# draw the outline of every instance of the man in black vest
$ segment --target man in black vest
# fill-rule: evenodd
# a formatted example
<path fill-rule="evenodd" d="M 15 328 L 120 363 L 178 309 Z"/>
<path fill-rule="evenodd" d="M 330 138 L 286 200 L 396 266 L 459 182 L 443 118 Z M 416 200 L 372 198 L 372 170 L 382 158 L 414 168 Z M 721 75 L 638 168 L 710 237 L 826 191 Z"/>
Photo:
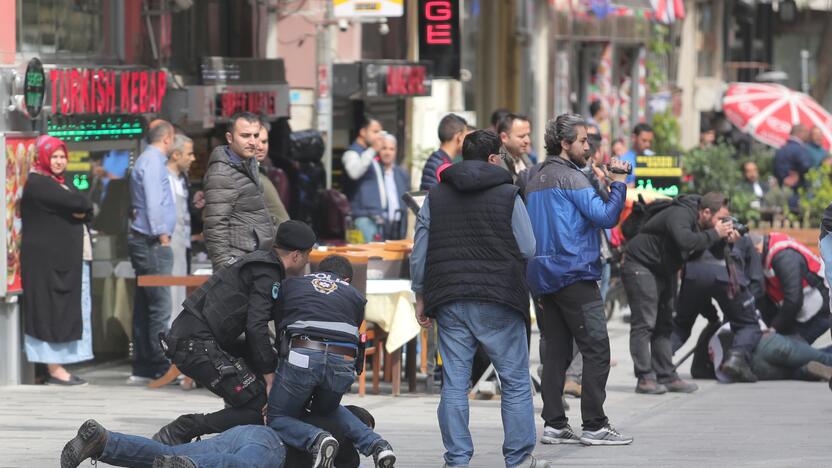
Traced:
<path fill-rule="evenodd" d="M 500 153 L 500 140 L 493 132 L 480 130 L 467 135 L 463 143 L 463 162 L 450 167 L 443 172 L 441 182 L 431 189 L 417 218 L 414 250 L 411 257 L 412 288 L 416 295 L 416 316 L 422 327 L 430 327 L 433 319 L 438 323 L 439 348 L 443 361 L 443 385 L 438 414 L 440 428 L 446 450 L 444 457 L 446 466 L 469 466 L 473 452 L 473 444 L 467 424 L 469 411 L 467 395 L 474 354 L 479 342 L 499 373 L 502 392 L 502 412 L 505 435 L 503 452 L 507 466 L 549 466 L 546 462 L 534 459 L 535 435 L 534 412 L 529 374 L 526 323 L 529 313 L 529 298 L 525 278 L 525 260 L 534 254 L 535 242 L 527 212 L 508 171 L 499 166 L 508 155 Z"/>
<path fill-rule="evenodd" d="M 174 322 L 165 341 L 168 356 L 180 371 L 225 400 L 228 408 L 209 414 L 185 414 L 159 430 L 152 438 L 167 445 L 179 445 L 203 434 L 218 433 L 235 426 L 249 424 L 262 424 L 262 413 L 278 362 L 269 335 L 268 323 L 273 317 L 273 308 L 278 297 L 281 282 L 287 275 L 300 275 L 308 262 L 309 254 L 317 239 L 308 224 L 297 221 L 286 221 L 279 226 L 273 248 L 268 251 L 257 251 L 231 259 L 183 303 L 183 311 Z M 245 332 L 245 350 L 237 350 L 237 338 Z"/>
<path fill-rule="evenodd" d="M 331 433 L 301 420 L 307 409 L 311 414 L 325 417 L 351 440 L 364 455 L 373 457 L 376 467 L 393 468 L 396 458 L 389 444 L 351 412 L 340 404 L 343 394 L 348 392 L 354 382 L 357 362 L 364 357 L 357 353 L 359 344 L 359 328 L 364 319 L 365 298 L 350 284 L 353 274 L 353 268 L 345 257 L 332 255 L 321 261 L 317 273 L 285 280 L 281 285 L 277 307 L 280 315 L 275 318 L 280 338 L 280 361 L 275 380 L 276 390 L 269 395 L 268 423 L 288 446 L 307 451 L 312 455 L 313 467 L 332 467 L 339 448 L 339 442 Z"/>

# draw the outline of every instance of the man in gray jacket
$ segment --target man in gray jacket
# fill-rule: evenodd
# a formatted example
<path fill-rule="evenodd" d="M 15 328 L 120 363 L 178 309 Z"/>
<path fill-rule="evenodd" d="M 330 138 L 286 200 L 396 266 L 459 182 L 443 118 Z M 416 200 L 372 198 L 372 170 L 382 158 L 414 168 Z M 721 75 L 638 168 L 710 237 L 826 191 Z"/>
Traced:
<path fill-rule="evenodd" d="M 261 124 L 257 115 L 245 111 L 234 115 L 230 120 L 226 137 L 228 144 L 216 147 L 210 157 L 204 180 L 205 206 L 203 213 L 205 243 L 215 272 L 229 260 L 256 250 L 267 250 L 271 247 L 275 234 L 275 228 L 265 203 L 259 180 L 255 157 L 258 147 L 258 139 Z"/>

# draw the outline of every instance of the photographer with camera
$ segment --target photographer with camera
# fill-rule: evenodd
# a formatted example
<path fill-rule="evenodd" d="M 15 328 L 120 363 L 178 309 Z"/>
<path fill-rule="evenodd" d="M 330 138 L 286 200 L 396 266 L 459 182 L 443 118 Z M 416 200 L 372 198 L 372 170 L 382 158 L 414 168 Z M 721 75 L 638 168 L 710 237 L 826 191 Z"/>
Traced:
<path fill-rule="evenodd" d="M 753 352 L 761 336 L 757 318 L 755 298 L 761 295 L 764 289 L 764 280 L 760 256 L 748 234 L 747 226 L 740 224 L 735 218 L 727 217 L 722 220 L 732 223 L 735 231 L 742 236 L 735 242 L 720 241 L 708 249 L 693 255 L 683 268 L 682 283 L 673 324 L 672 344 L 674 354 L 689 338 L 696 318 L 700 314 L 713 323 L 721 323 L 711 299 L 716 300 L 735 336 L 719 369 L 729 382 L 757 382 L 757 377 L 750 368 Z"/>
<path fill-rule="evenodd" d="M 651 215 L 640 230 L 625 246 L 624 259 L 621 269 L 622 279 L 632 313 L 630 339 L 630 349 L 638 382 L 635 391 L 644 394 L 662 394 L 668 391 L 690 393 L 699 389 L 695 384 L 679 379 L 672 362 L 672 316 L 679 268 L 693 255 L 711 247 L 722 239 L 737 241 L 740 236 L 733 228 L 732 221 L 725 219 L 729 215 L 727 200 L 721 193 L 712 192 L 700 197 L 696 195 L 680 196 L 668 206 Z"/>

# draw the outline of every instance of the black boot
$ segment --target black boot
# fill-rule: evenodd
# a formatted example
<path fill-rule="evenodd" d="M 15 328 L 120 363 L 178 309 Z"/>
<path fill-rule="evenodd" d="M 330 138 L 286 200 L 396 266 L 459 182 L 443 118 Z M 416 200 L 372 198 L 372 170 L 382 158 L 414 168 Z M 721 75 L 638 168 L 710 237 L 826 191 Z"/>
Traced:
<path fill-rule="evenodd" d="M 212 431 L 205 431 L 204 415 L 200 414 L 187 414 L 179 417 L 175 420 L 162 428 L 152 436 L 152 439 L 165 445 L 174 446 L 190 442 L 195 437 Z"/>
<path fill-rule="evenodd" d="M 729 351 L 720 368 L 720 370 L 728 376 L 732 383 L 741 382 L 750 383 L 757 382 L 757 377 L 753 372 L 744 354 L 739 351 L 733 350 Z"/>
<path fill-rule="evenodd" d="M 85 460 L 89 458 L 96 459 L 101 456 L 106 445 L 107 439 L 107 431 L 96 421 L 91 419 L 83 423 L 79 429 L 76 436 L 65 445 L 61 454 L 61 468 L 76 468 Z"/>

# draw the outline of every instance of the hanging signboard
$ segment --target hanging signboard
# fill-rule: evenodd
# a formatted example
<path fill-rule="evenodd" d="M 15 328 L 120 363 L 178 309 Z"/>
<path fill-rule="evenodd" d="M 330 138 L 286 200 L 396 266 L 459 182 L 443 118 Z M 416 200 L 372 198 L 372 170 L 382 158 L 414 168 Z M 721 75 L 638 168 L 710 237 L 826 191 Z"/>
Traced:
<path fill-rule="evenodd" d="M 460 25 L 460 9 L 458 0 L 418 0 L 418 11 L 419 53 L 419 59 L 434 62 L 433 75 L 438 78 L 450 78 L 459 79 L 460 75 L 461 60 L 460 49 L 461 44 Z"/>
<path fill-rule="evenodd" d="M 334 16 L 340 18 L 344 17 L 348 18 L 353 17 L 401 17 L 404 13 L 404 0 L 332 0 Z"/>
<path fill-rule="evenodd" d="M 37 118 L 42 110 L 45 92 L 45 74 L 40 60 L 36 58 L 32 58 L 29 62 L 26 70 L 24 79 L 23 100 L 28 116 L 33 119 Z"/>

